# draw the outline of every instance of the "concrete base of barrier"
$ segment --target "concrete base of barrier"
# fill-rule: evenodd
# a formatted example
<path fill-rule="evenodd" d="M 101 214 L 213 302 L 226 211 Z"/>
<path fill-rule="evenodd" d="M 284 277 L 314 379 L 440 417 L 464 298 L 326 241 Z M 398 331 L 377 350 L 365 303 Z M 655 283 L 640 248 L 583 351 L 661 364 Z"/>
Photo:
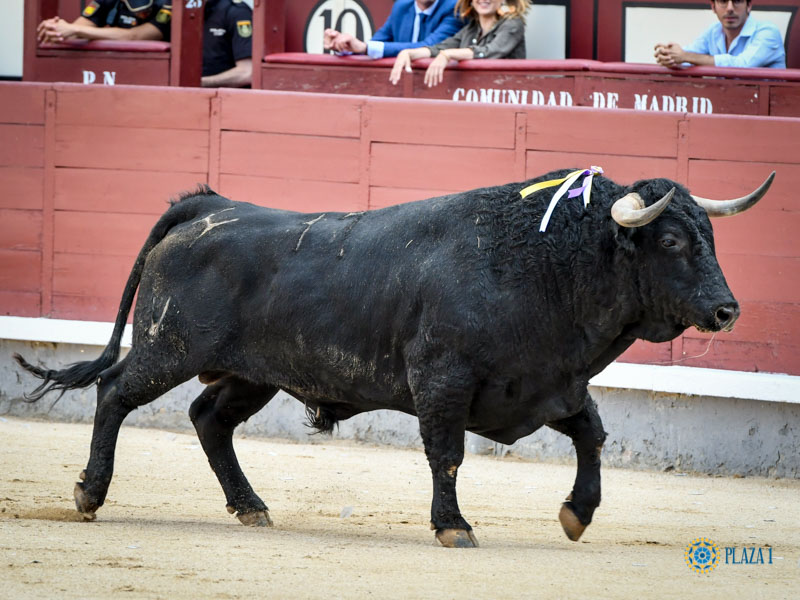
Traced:
<path fill-rule="evenodd" d="M 735 397 L 721 397 L 608 386 L 590 386 L 590 391 L 597 402 L 608 436 L 603 452 L 603 460 L 606 465 L 651 469 L 689 471 L 714 474 L 800 478 L 800 404 L 780 401 L 765 402 Z M 60 400 L 50 396 L 36 403 L 24 402 L 23 393 L 35 387 L 35 380 L 23 372 L 10 358 L 14 351 L 23 354 L 29 361 L 57 369 L 76 361 L 95 359 L 103 349 L 98 346 L 0 339 L 0 415 L 89 423 L 94 415 L 95 389 L 66 392 Z M 422 447 L 416 418 L 393 411 L 376 411 L 357 416 L 340 424 L 333 437 L 374 443 Z M 282 437 L 307 442 L 324 442 L 328 437 L 313 434 L 305 425 L 303 405 L 282 392 L 263 410 L 238 429 L 239 434 Z M 509 446 L 497 444 L 473 434 L 467 435 L 467 449 L 474 453 L 512 454 L 526 458 L 565 461 L 574 461 L 574 453 L 569 438 L 545 428 Z M 130 415 L 125 424 L 172 429 L 191 429 L 187 408 L 205 387 L 194 379 Z"/>

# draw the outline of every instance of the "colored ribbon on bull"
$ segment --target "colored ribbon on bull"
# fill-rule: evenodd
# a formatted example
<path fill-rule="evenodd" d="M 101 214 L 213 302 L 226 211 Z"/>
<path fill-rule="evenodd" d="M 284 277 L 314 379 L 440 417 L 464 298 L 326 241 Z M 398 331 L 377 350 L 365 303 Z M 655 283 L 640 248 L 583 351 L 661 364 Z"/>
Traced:
<path fill-rule="evenodd" d="M 555 193 L 542 220 L 539 231 L 543 233 L 546 229 L 554 209 L 561 197 L 567 192 L 569 198 L 574 198 L 582 194 L 585 208 L 590 202 L 592 180 L 594 175 L 603 173 L 603 169 L 598 166 L 592 166 L 589 169 L 577 170 L 570 173 L 564 178 L 544 181 L 529 186 L 520 191 L 522 199 L 540 190 L 559 185 L 561 186 Z M 568 190 L 582 175 L 585 176 L 580 187 L 572 190 Z"/>

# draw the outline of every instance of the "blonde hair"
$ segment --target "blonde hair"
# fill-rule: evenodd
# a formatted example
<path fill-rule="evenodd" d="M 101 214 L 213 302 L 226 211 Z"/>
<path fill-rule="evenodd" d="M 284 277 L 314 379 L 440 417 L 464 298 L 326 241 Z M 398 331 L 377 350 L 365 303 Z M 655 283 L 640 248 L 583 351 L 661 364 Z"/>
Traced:
<path fill-rule="evenodd" d="M 524 21 L 524 15 L 530 5 L 530 0 L 504 0 L 498 11 L 498 18 L 520 18 Z M 458 0 L 455 7 L 455 14 L 465 20 L 471 19 L 474 20 L 477 16 L 472 6 L 472 0 Z"/>

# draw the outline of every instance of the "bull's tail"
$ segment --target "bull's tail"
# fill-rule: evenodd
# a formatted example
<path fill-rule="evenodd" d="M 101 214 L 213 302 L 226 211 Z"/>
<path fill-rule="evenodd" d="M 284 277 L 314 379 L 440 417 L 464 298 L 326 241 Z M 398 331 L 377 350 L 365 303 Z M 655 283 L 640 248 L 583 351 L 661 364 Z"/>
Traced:
<path fill-rule="evenodd" d="M 197 196 L 191 195 L 173 205 L 159 220 L 153 228 L 137 257 L 124 289 L 114 326 L 112 337 L 100 356 L 95 360 L 74 363 L 61 370 L 52 370 L 31 365 L 20 354 L 14 354 L 14 358 L 23 368 L 42 380 L 41 384 L 29 394 L 24 395 L 28 401 L 37 401 L 49 392 L 61 390 L 61 395 L 67 390 L 88 387 L 96 381 L 101 372 L 116 363 L 119 358 L 121 342 L 125 325 L 138 287 L 147 257 L 153 248 L 164 239 L 173 227 L 196 218 L 202 207 L 202 203 L 189 201 Z M 199 195 L 214 194 L 207 188 L 201 188 Z"/>

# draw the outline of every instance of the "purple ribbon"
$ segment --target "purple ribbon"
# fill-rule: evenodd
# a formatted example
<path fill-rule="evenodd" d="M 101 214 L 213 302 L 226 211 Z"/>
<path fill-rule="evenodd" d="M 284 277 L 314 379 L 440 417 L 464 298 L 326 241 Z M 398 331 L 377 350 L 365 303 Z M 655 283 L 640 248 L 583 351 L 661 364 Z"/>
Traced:
<path fill-rule="evenodd" d="M 598 170 L 594 166 L 592 169 L 588 169 L 584 170 L 582 174 L 586 176 L 583 180 L 581 187 L 573 189 L 568 192 L 568 198 L 574 198 L 584 193 L 584 192 L 591 183 L 592 175 L 602 173 L 602 170 Z"/>

